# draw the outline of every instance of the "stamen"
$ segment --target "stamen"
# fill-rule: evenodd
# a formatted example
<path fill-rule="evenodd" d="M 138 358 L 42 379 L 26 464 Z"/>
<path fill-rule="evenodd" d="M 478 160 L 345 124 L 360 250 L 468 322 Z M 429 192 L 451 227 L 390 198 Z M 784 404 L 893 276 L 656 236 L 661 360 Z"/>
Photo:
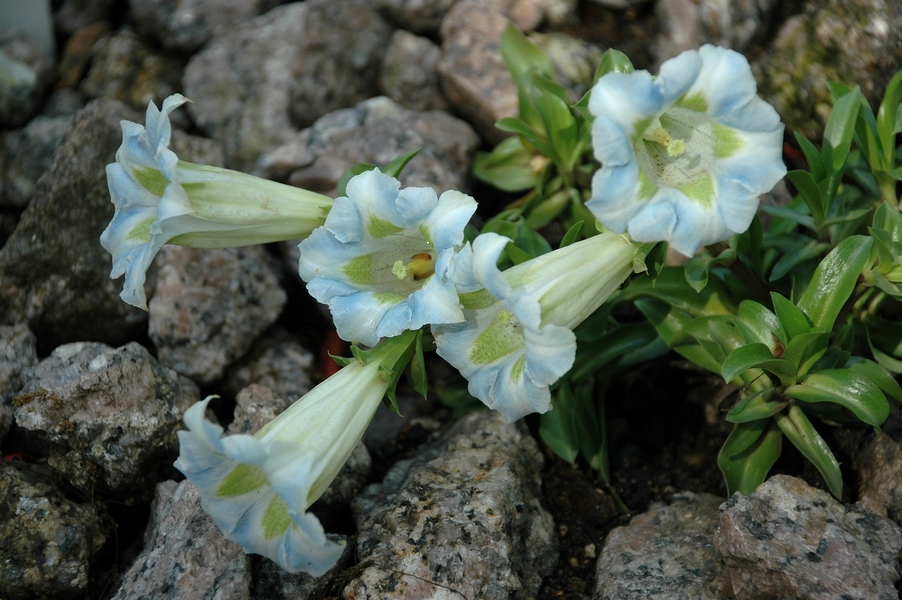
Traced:
<path fill-rule="evenodd" d="M 427 253 L 419 253 L 411 257 L 412 260 L 407 264 L 406 268 L 407 274 L 413 274 L 414 280 L 419 281 L 428 277 L 434 274 L 435 261 L 431 255 Z"/>
<path fill-rule="evenodd" d="M 392 268 L 392 273 L 399 279 L 404 279 L 409 273 L 408 268 L 404 265 L 402 260 L 397 260 L 394 264 Z"/>

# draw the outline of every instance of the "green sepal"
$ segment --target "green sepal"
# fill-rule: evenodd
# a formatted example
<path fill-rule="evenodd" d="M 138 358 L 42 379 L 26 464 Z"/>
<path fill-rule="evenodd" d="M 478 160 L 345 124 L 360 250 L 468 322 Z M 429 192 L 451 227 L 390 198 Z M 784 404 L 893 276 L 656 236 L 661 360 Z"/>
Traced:
<path fill-rule="evenodd" d="M 368 350 L 363 350 L 355 345 L 350 346 L 354 357 L 365 364 L 378 363 L 381 376 L 390 384 L 384 397 L 392 411 L 400 414 L 396 398 L 396 388 L 401 376 L 407 369 L 408 365 L 416 352 L 417 345 L 421 343 L 422 330 L 413 331 L 408 330 L 397 336 L 383 340 L 380 344 Z"/>
<path fill-rule="evenodd" d="M 735 424 L 733 430 L 724 443 L 718 455 L 718 465 L 724 477 L 728 496 L 738 492 L 745 495 L 752 493 L 766 478 L 773 465 L 780 456 L 782 449 L 782 434 L 779 428 L 774 425 L 772 419 L 762 419 L 755 421 Z"/>
<path fill-rule="evenodd" d="M 580 220 L 573 224 L 567 231 L 560 243 L 559 248 L 563 248 L 572 244 L 582 239 L 582 234 L 584 221 Z"/>
<path fill-rule="evenodd" d="M 825 481 L 831 494 L 838 499 L 842 499 L 843 482 L 838 462 L 829 447 L 813 426 L 801 408 L 793 404 L 785 412 L 777 414 L 774 418 L 780 430 L 791 442 L 817 469 Z"/>
<path fill-rule="evenodd" d="M 414 150 L 397 157 L 391 161 L 381 169 L 382 172 L 394 178 L 398 178 L 403 170 L 410 161 L 420 152 L 422 148 L 418 148 Z"/>
<path fill-rule="evenodd" d="M 849 369 L 830 369 L 809 374 L 801 383 L 787 387 L 784 391 L 785 395 L 807 403 L 817 403 L 826 402 L 836 404 L 850 411 L 863 422 L 878 427 L 887 419 L 890 413 L 889 403 L 880 388 L 868 378 Z"/>

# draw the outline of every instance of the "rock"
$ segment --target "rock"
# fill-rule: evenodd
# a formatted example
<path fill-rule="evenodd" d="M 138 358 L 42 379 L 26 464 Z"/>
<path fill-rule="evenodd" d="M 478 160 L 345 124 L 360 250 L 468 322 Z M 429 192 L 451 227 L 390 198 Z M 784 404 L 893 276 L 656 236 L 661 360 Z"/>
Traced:
<path fill-rule="evenodd" d="M 13 326 L 6 326 L 0 325 L 0 404 L 16 395 L 22 389 L 21 371 L 38 363 L 36 348 L 36 339 L 26 325 L 20 324 Z"/>
<path fill-rule="evenodd" d="M 158 278 L 156 291 L 149 303 L 149 334 L 157 349 L 160 363 L 204 385 L 219 379 L 230 364 L 248 352 L 256 338 L 277 319 L 287 298 L 269 264 L 270 259 L 261 246 L 205 250 L 200 250 L 178 246 L 165 246 L 157 256 Z"/>
<path fill-rule="evenodd" d="M 62 474 L 73 487 L 92 496 L 113 497 L 126 504 L 151 498 L 154 483 L 174 474 L 170 465 L 177 455 L 176 431 L 180 428 L 184 411 L 200 398 L 195 383 L 159 365 L 146 349 L 134 342 L 117 349 L 92 341 L 61 346 L 37 365 L 22 370 L 23 390 L 13 399 L 17 428 L 13 431 L 14 446 L 37 456 L 46 456 L 48 464 Z"/>
<path fill-rule="evenodd" d="M 223 538 L 210 517 L 203 511 L 196 488 L 189 481 L 166 481 L 158 484 L 145 537 L 145 549 L 125 575 L 114 600 L 139 600 L 151 598 L 165 600 L 206 598 L 220 600 L 246 600 L 250 599 L 251 575 L 251 561 L 240 546 Z"/>
<path fill-rule="evenodd" d="M 68 39 L 62 52 L 58 68 L 60 78 L 57 84 L 57 88 L 77 88 L 90 67 L 95 45 L 103 38 L 111 35 L 110 26 L 106 21 L 100 21 L 75 30 Z"/>
<path fill-rule="evenodd" d="M 0 323 L 11 325 L 26 322 L 47 350 L 67 342 L 93 340 L 116 344 L 123 343 L 138 334 L 146 318 L 145 313 L 128 306 L 119 299 L 120 284 L 109 279 L 110 257 L 99 244 L 99 237 L 114 213 L 106 182 L 105 165 L 112 161 L 121 140 L 120 119 L 138 120 L 138 116 L 115 100 L 94 101 L 77 115 L 62 139 L 44 176 L 38 181 L 32 202 L 22 215 L 19 225 L 0 251 Z"/>
<path fill-rule="evenodd" d="M 102 38 L 93 46 L 91 66 L 79 89 L 89 97 L 107 97 L 119 100 L 138 110 L 144 110 L 152 99 L 159 107 L 163 99 L 176 92 L 181 91 L 181 81 L 184 64 L 173 58 L 156 53 L 134 32 L 126 28 Z"/>
<path fill-rule="evenodd" d="M 579 101 L 592 86 L 595 72 L 601 60 L 603 53 L 600 48 L 564 33 L 555 32 L 545 34 L 534 33 L 529 36 L 542 48 L 552 61 L 558 76 L 559 81 L 569 92 L 574 104 Z"/>
<path fill-rule="evenodd" d="M 334 598 L 332 591 L 336 584 L 336 580 L 344 570 L 350 567 L 353 561 L 353 546 L 349 544 L 336 566 L 320 577 L 315 577 L 302 573 L 291 574 L 281 569 L 278 565 L 267 559 L 257 556 L 253 557 L 253 570 L 254 578 L 252 599 L 260 600 L 279 600 L 322 599 Z"/>
<path fill-rule="evenodd" d="M 272 389 L 264 385 L 252 383 L 237 394 L 235 410 L 233 414 L 233 419 L 227 430 L 227 434 L 247 434 L 252 435 L 292 404 L 291 400 L 276 396 Z"/>
<path fill-rule="evenodd" d="M 89 569 L 91 561 L 107 540 L 108 533 L 104 515 L 94 505 L 73 501 L 63 496 L 53 485 L 53 475 L 47 467 L 25 463 L 0 462 L 0 565 L 0 596 L 7 600 L 31 600 L 37 598 L 59 598 L 84 597 L 89 583 Z"/>
<path fill-rule="evenodd" d="M 481 0 L 481 4 L 487 9 L 500 12 L 510 18 L 522 31 L 532 31 L 544 22 L 553 27 L 558 27 L 574 20 L 577 4 L 576 0 Z M 379 0 L 379 4 L 384 12 L 403 29 L 417 34 L 434 36 L 439 31 L 442 21 L 458 0 Z"/>
<path fill-rule="evenodd" d="M 718 521 L 718 508 L 723 499 L 712 495 L 686 492 L 674 496 L 670 505 L 656 507 L 633 518 L 628 526 L 615 528 L 608 536 L 597 564 L 597 581 L 593 598 L 597 600 L 654 598 L 660 600 L 691 598 L 715 600 L 731 596 L 729 575 L 712 543 L 712 536 Z"/>
<path fill-rule="evenodd" d="M 189 54 L 194 53 L 212 38 L 228 34 L 243 23 L 270 10 L 279 4 L 278 0 L 129 0 L 129 8 L 137 30 L 142 34 L 152 37 L 161 43 L 164 48 Z"/>
<path fill-rule="evenodd" d="M 297 125 L 301 127 L 309 126 L 319 117 L 337 109 L 348 107 L 376 95 L 380 67 L 393 30 L 369 0 L 308 0 L 309 10 L 303 38 L 303 51 L 298 56 L 293 69 L 293 77 L 290 83 L 291 113 Z"/>
<path fill-rule="evenodd" d="M 267 387 L 277 396 L 285 399 L 289 403 L 301 397 L 312 388 L 311 376 L 314 368 L 314 355 L 288 336 L 279 336 L 267 335 L 251 352 L 247 359 L 229 370 L 223 387 L 226 393 L 235 394 L 249 385 L 256 384 Z"/>
<path fill-rule="evenodd" d="M 72 116 L 51 117 L 39 116 L 30 121 L 23 129 L 11 131 L 0 138 L 0 208 L 24 209 L 34 194 L 38 179 L 50 166 L 53 153 L 60 142 L 65 131 L 71 122 Z"/>
<path fill-rule="evenodd" d="M 481 3 L 470 0 L 461 0 L 447 14 L 441 26 L 442 46 L 442 57 L 438 65 L 446 97 L 454 108 L 468 120 L 480 136 L 492 144 L 496 144 L 510 135 L 494 127 L 494 123 L 503 117 L 512 117 L 518 115 L 518 103 L 517 90 L 501 56 L 499 44 L 508 21 L 501 13 L 484 7 Z"/>
<path fill-rule="evenodd" d="M 850 86 L 859 85 L 872 106 L 878 106 L 889 81 L 902 66 L 902 5 L 882 0 L 829 0 L 825 2 L 806 5 L 805 12 L 786 21 L 768 50 L 758 57 L 753 64 L 760 95 L 774 106 L 781 115 L 789 131 L 796 130 L 813 140 L 820 140 L 831 105 L 827 82 L 837 81 Z"/>
<path fill-rule="evenodd" d="M 418 36 L 403 30 L 395 30 L 382 63 L 379 84 L 382 93 L 391 98 L 400 105 L 409 109 L 419 111 L 448 109 L 448 105 L 440 89 L 436 65 L 441 56 L 441 49 L 427 38 Z"/>
<path fill-rule="evenodd" d="M 735 495 L 723 505 L 718 528 L 713 543 L 728 567 L 734 592 L 738 599 L 771 597 L 786 598 L 898 598 L 898 593 L 894 586 L 900 577 L 899 554 L 902 549 L 902 528 L 893 522 L 853 505 L 844 507 L 825 492 L 812 488 L 800 479 L 777 474 L 747 496 Z"/>
<path fill-rule="evenodd" d="M 841 445 L 842 450 L 851 457 L 852 468 L 858 477 L 858 504 L 867 510 L 890 518 L 898 523 L 902 520 L 902 412 L 894 412 L 882 426 L 882 432 L 875 435 L 870 429 L 856 429 L 848 428 L 837 432 L 837 440 Z"/>
<path fill-rule="evenodd" d="M 79 29 L 101 21 L 107 21 L 110 17 L 110 9 L 114 4 L 114 0 L 63 0 L 54 12 L 54 21 L 55 29 L 65 37 L 69 36 Z"/>
<path fill-rule="evenodd" d="M 742 53 L 748 52 L 765 37 L 778 9 L 784 11 L 797 2 L 788 2 L 779 7 L 775 0 L 732 0 L 716 2 L 694 2 L 690 0 L 659 0 L 654 9 L 663 28 L 658 40 L 657 60 L 659 64 L 685 50 L 697 48 L 706 43 L 731 48 Z"/>
<path fill-rule="evenodd" d="M 337 3 L 330 0 L 311 0 L 279 7 L 246 23 L 228 35 L 216 38 L 189 61 L 184 80 L 185 94 L 194 101 L 190 109 L 199 127 L 229 148 L 228 165 L 250 171 L 260 154 L 286 142 L 291 135 L 327 112 L 350 105 L 374 94 L 379 67 L 391 30 L 365 1 L 356 0 Z"/>
<path fill-rule="evenodd" d="M 450 188 L 466 192 L 469 188 L 469 167 L 472 155 L 478 145 L 478 137 L 466 123 L 445 113 L 436 111 L 418 112 L 404 110 L 387 97 L 376 97 L 349 109 L 338 110 L 323 117 L 288 143 L 263 157 L 258 165 L 257 174 L 275 178 L 286 178 L 293 185 L 326 193 L 333 192 L 339 179 L 347 169 L 357 163 L 386 164 L 405 153 L 421 148 L 420 152 L 402 171 L 400 178 L 403 186 L 432 186 L 439 195 Z"/>
<path fill-rule="evenodd" d="M 437 33 L 446 14 L 458 0 L 378 0 L 379 7 L 395 22 L 403 29 L 418 34 L 433 34 Z"/>
<path fill-rule="evenodd" d="M 553 521 L 540 502 L 541 456 L 532 437 L 497 413 L 479 412 L 462 418 L 438 443 L 420 452 L 416 458 L 395 464 L 382 483 L 372 486 L 352 504 L 358 528 L 357 551 L 361 569 L 343 590 L 343 599 L 464 597 L 486 599 L 535 597 L 543 576 L 550 572 L 558 558 Z"/>
<path fill-rule="evenodd" d="M 608 8 L 617 9 L 621 10 L 645 4 L 648 0 L 591 0 L 592 3 Z"/>
<path fill-rule="evenodd" d="M 0 128 L 22 127 L 39 110 L 45 94 L 55 75 L 53 62 L 34 41 L 20 32 L 0 29 L 0 72 L 3 76 L 0 80 Z"/>

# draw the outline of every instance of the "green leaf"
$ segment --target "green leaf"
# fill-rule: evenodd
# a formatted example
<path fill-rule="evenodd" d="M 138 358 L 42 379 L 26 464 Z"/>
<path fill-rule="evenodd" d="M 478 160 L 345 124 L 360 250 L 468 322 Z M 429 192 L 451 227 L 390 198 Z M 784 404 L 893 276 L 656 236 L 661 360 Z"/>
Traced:
<path fill-rule="evenodd" d="M 826 351 L 831 335 L 822 328 L 817 327 L 806 333 L 801 333 L 795 336 L 785 345 L 783 358 L 792 364 L 800 377 L 806 374 L 823 355 Z"/>
<path fill-rule="evenodd" d="M 626 73 L 631 73 L 635 70 L 629 58 L 624 53 L 614 49 L 608 49 L 603 55 L 595 74 L 594 81 L 597 82 L 599 78 L 611 72 Z"/>
<path fill-rule="evenodd" d="M 768 419 L 776 414 L 788 406 L 788 402 L 784 401 L 776 401 L 772 399 L 774 394 L 775 388 L 771 387 L 767 387 L 742 399 L 729 411 L 725 417 L 727 421 L 735 423 L 744 423 L 764 419 Z"/>
<path fill-rule="evenodd" d="M 892 208 L 885 203 L 881 203 L 875 212 L 873 223 L 873 228 L 886 231 L 890 234 L 891 241 L 895 243 L 902 243 L 902 213 L 898 210 Z"/>
<path fill-rule="evenodd" d="M 783 385 L 788 385 L 795 382 L 796 376 L 796 368 L 789 362 L 782 359 L 775 358 L 770 348 L 762 343 L 750 343 L 735 349 L 725 359 L 722 366 L 722 375 L 726 382 L 731 382 L 748 369 L 757 368 L 764 370 L 777 376 Z"/>
<path fill-rule="evenodd" d="M 543 440 L 559 457 L 572 464 L 578 455 L 579 451 L 579 441 L 576 424 L 576 412 L 575 399 L 571 387 L 565 379 L 558 390 L 551 410 L 541 415 L 539 433 Z"/>
<path fill-rule="evenodd" d="M 898 410 L 902 405 L 902 388 L 889 371 L 874 361 L 859 357 L 854 357 L 849 363 L 847 368 L 869 380 L 877 386 L 892 405 L 892 410 Z"/>
<path fill-rule="evenodd" d="M 795 336 L 807 333 L 811 330 L 812 326 L 808 317 L 795 305 L 789 300 L 777 292 L 771 292 L 771 298 L 774 305 L 774 311 L 783 329 L 786 333 L 787 338 L 790 342 Z"/>
<path fill-rule="evenodd" d="M 580 383 L 587 380 L 601 369 L 629 352 L 645 347 L 658 337 L 656 330 L 651 324 L 645 323 L 618 325 L 593 342 L 583 343 L 578 346 L 575 361 L 570 373 L 570 379 L 575 383 Z"/>
<path fill-rule="evenodd" d="M 382 169 L 382 172 L 392 177 L 398 178 L 400 174 L 406 165 L 420 152 L 422 148 L 417 148 L 417 149 L 395 158 Z"/>
<path fill-rule="evenodd" d="M 559 248 L 563 248 L 572 244 L 578 241 L 582 238 L 582 232 L 584 221 L 580 220 L 573 224 L 562 238 Z"/>
<path fill-rule="evenodd" d="M 785 344 L 786 335 L 778 318 L 774 313 L 759 303 L 752 300 L 745 300 L 740 303 L 734 323 L 743 334 L 747 342 L 757 342 L 767 345 L 772 354 L 777 349 L 778 343 Z"/>
<path fill-rule="evenodd" d="M 772 269 L 768 279 L 772 282 L 777 281 L 802 263 L 818 256 L 829 248 L 829 244 L 815 240 L 811 240 L 807 243 L 785 251 Z"/>
<path fill-rule="evenodd" d="M 822 327 L 826 330 L 831 330 L 840 311 L 853 292 L 860 276 L 868 262 L 873 241 L 870 237 L 860 235 L 846 238 L 827 255 L 817 268 L 806 290 L 797 303 L 799 309 L 807 315 L 813 325 Z"/>
<path fill-rule="evenodd" d="M 336 197 L 346 196 L 346 187 L 349 180 L 355 176 L 362 173 L 378 168 L 378 166 L 370 163 L 358 163 L 349 168 L 343 173 L 338 182 L 336 188 Z"/>
<path fill-rule="evenodd" d="M 685 275 L 687 282 L 696 292 L 700 292 L 707 285 L 708 277 L 712 269 L 718 265 L 726 263 L 733 259 L 736 255 L 735 250 L 728 248 L 714 258 L 710 253 L 706 252 L 701 253 L 689 259 L 684 265 Z"/>
<path fill-rule="evenodd" d="M 534 172 L 531 161 L 537 155 L 524 146 L 519 136 L 513 136 L 505 139 L 494 148 L 491 153 L 481 152 L 477 153 L 472 170 L 475 177 L 480 180 L 506 192 L 520 192 L 533 189 L 540 183 L 540 173 Z"/>
<path fill-rule="evenodd" d="M 809 403 L 829 402 L 839 405 L 849 410 L 865 423 L 878 427 L 889 417 L 890 408 L 885 396 L 871 380 L 849 369 L 832 369 L 811 373 L 799 384 L 787 387 L 784 392 L 787 396 Z"/>
<path fill-rule="evenodd" d="M 826 214 L 827 208 L 817 181 L 810 172 L 802 170 L 794 170 L 787 173 L 787 177 L 799 191 L 806 203 L 811 213 L 809 217 L 792 209 L 779 207 L 763 207 L 766 212 L 794 221 L 810 229 L 815 229 L 814 223 L 822 221 Z"/>
<path fill-rule="evenodd" d="M 900 101 L 902 97 L 902 71 L 898 71 L 893 77 L 887 87 L 876 117 L 876 129 L 882 148 L 884 160 L 884 170 L 888 171 L 893 168 L 895 149 L 895 136 L 898 131 L 897 125 Z"/>
<path fill-rule="evenodd" d="M 857 85 L 852 91 L 840 97 L 834 104 L 827 122 L 824 137 L 824 147 L 822 151 L 828 171 L 838 172 L 842 170 L 848 156 L 856 122 L 858 117 L 859 107 L 864 99 Z"/>
<path fill-rule="evenodd" d="M 683 268 L 670 266 L 662 269 L 656 278 L 640 277 L 632 280 L 623 291 L 623 299 L 629 301 L 644 297 L 651 297 L 663 300 L 675 307 L 692 315 L 734 314 L 736 307 L 732 295 L 721 278 L 711 277 L 702 291 L 695 291 L 686 280 Z"/>
<path fill-rule="evenodd" d="M 838 499 L 842 499 L 842 477 L 838 462 L 829 447 L 813 426 L 802 410 L 797 405 L 793 405 L 784 413 L 780 413 L 775 416 L 776 423 L 782 432 L 805 457 L 816 467 L 825 481 L 831 494 Z"/>
<path fill-rule="evenodd" d="M 769 418 L 755 421 L 735 424 L 733 430 L 725 442 L 718 455 L 718 465 L 724 477 L 728 496 L 738 492 L 746 495 L 751 493 L 764 481 L 773 465 L 780 456 L 782 449 L 782 434 L 779 428 L 773 425 Z"/>
<path fill-rule="evenodd" d="M 799 133 L 795 131 L 795 137 L 808 163 L 809 170 L 815 181 L 820 181 L 826 177 L 826 168 L 822 156 L 812 142 Z"/>
<path fill-rule="evenodd" d="M 642 298 L 634 301 L 636 307 L 640 309 L 664 341 L 677 352 L 694 363 L 714 373 L 720 374 L 722 361 L 713 356 L 696 340 L 690 336 L 685 335 L 683 330 L 694 318 L 684 312 L 675 309 L 667 303 L 656 299 L 648 298 Z"/>
<path fill-rule="evenodd" d="M 408 366 L 407 376 L 410 383 L 414 390 L 425 398 L 427 398 L 428 392 L 428 385 L 423 348 L 423 330 L 418 331 L 413 355 Z"/>
<path fill-rule="evenodd" d="M 506 117 L 496 122 L 495 125 L 500 130 L 520 135 L 536 148 L 542 154 L 559 163 L 561 162 L 560 158 L 555 150 L 549 143 L 546 137 L 532 126 L 522 119 L 513 117 Z"/>

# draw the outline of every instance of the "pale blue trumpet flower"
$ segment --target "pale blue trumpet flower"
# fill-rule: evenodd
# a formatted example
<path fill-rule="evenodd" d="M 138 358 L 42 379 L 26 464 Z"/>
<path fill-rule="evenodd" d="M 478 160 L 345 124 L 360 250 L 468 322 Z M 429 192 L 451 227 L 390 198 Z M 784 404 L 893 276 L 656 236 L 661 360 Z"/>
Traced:
<path fill-rule="evenodd" d="M 459 322 L 464 319 L 454 285 L 443 276 L 444 269 L 463 241 L 465 227 L 476 208 L 476 200 L 460 192 L 447 190 L 440 197 L 429 187 L 400 189 L 399 181 L 375 169 L 355 176 L 347 184 L 347 196 L 338 198 L 324 225 L 300 244 L 299 271 L 312 297 L 329 306 L 339 337 L 348 341 L 373 347 L 382 337 L 389 337 L 430 324 Z"/>
<path fill-rule="evenodd" d="M 642 70 L 629 73 L 611 72 L 600 78 L 590 93 L 589 110 L 595 117 L 591 131 L 595 153 L 602 165 L 592 180 L 592 198 L 585 204 L 606 227 L 617 233 L 627 231 L 634 240 L 642 242 L 668 241 L 675 250 L 690 256 L 701 246 L 727 239 L 747 229 L 757 211 L 760 195 L 767 192 L 787 173 L 782 159 L 783 125 L 775 109 L 756 95 L 756 85 L 748 61 L 738 52 L 705 44 L 699 51 L 689 50 L 664 63 L 657 78 Z"/>
<path fill-rule="evenodd" d="M 493 233 L 482 234 L 458 253 L 447 271 L 447 275 L 458 287 L 465 316 L 463 323 L 432 326 L 438 354 L 460 371 L 469 382 L 469 392 L 488 406 L 503 413 L 511 422 L 531 413 L 545 413 L 551 408 L 550 387 L 571 368 L 575 357 L 576 340 L 572 330 L 599 307 L 625 280 L 634 270 L 638 246 L 618 234 L 607 232 L 529 260 L 502 272 L 495 264 L 510 239 Z"/>
<path fill-rule="evenodd" d="M 412 355 L 417 333 L 412 332 L 386 341 L 375 349 L 348 361 L 346 366 L 317 386 L 253 435 L 239 434 L 224 436 L 222 427 L 205 419 L 205 413 L 210 397 L 186 410 L 184 419 L 189 431 L 179 431 L 180 454 L 175 466 L 197 487 L 203 507 L 228 539 L 239 544 L 248 552 L 266 556 L 287 571 L 321 575 L 334 566 L 344 550 L 344 542 L 329 539 L 317 517 L 306 511 L 331 484 L 361 438 L 387 391 L 395 382 Z"/>
<path fill-rule="evenodd" d="M 306 237 L 317 227 L 323 224 L 334 201 L 327 196 L 230 170 L 181 161 L 169 147 L 171 129 L 168 114 L 188 100 L 178 93 L 165 99 L 161 111 L 152 101 L 148 106 L 145 126 L 122 120 L 123 141 L 116 154 L 116 162 L 107 166 L 107 180 L 115 211 L 113 219 L 101 236 L 101 244 L 113 257 L 112 278 L 126 274 L 121 297 L 125 302 L 146 310 L 145 280 L 146 270 L 161 247 L 167 243 L 200 248 L 233 247 Z"/>

